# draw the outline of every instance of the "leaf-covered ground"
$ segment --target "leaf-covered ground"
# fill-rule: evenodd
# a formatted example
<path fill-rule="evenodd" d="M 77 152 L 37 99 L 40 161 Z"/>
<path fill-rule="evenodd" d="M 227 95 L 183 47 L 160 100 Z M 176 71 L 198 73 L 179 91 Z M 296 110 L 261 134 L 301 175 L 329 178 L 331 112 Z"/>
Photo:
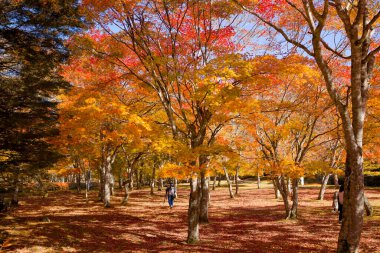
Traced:
<path fill-rule="evenodd" d="M 164 201 L 163 192 L 158 192 L 151 197 L 148 189 L 132 191 L 128 205 L 120 206 L 123 192 L 118 192 L 113 199 L 113 208 L 105 209 L 96 199 L 96 192 L 91 192 L 89 204 L 85 203 L 83 194 L 68 191 L 51 193 L 47 198 L 37 197 L 22 198 L 20 207 L 9 214 L 1 216 L 0 230 L 6 230 L 8 236 L 0 252 L 261 252 L 335 252 L 339 227 L 337 214 L 332 213 L 331 204 L 333 189 L 328 189 L 324 201 L 315 200 L 318 192 L 317 187 L 308 186 L 300 189 L 299 219 L 295 221 L 283 220 L 284 212 L 282 202 L 274 199 L 273 189 L 267 187 L 263 189 L 255 189 L 254 184 L 246 183 L 240 189 L 240 194 L 234 199 L 230 199 L 227 188 L 219 188 L 215 191 L 211 191 L 211 202 L 209 210 L 210 223 L 202 225 L 200 230 L 201 242 L 195 245 L 187 245 L 185 242 L 187 234 L 187 219 L 188 191 L 185 186 L 179 189 L 179 195 L 174 208 L 170 209 Z M 361 252 L 380 252 L 380 189 L 367 189 L 366 194 L 375 208 L 375 216 L 366 218 L 361 241 Z"/>

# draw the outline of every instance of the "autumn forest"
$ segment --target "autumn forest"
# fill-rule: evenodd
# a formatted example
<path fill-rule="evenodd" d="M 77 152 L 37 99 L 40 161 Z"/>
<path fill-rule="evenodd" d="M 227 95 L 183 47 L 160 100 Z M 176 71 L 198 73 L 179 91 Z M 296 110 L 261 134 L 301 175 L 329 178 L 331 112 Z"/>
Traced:
<path fill-rule="evenodd" d="M 380 252 L 380 57 L 380 2 L 376 0 L 33 0 L 0 0 L 0 252 L 336 252 Z"/>

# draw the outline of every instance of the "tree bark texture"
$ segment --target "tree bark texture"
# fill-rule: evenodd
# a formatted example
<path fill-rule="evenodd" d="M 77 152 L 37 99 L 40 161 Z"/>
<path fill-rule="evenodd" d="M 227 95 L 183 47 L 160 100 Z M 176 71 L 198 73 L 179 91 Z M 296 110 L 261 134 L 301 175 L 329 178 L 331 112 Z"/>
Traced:
<path fill-rule="evenodd" d="M 229 192 L 231 198 L 234 198 L 234 195 L 231 182 L 228 174 L 227 168 L 224 166 L 223 165 L 223 170 L 224 170 L 228 186 Z"/>
<path fill-rule="evenodd" d="M 330 174 L 326 174 L 324 175 L 323 176 L 322 181 L 318 197 L 318 200 L 323 200 L 328 181 L 330 177 Z"/>
<path fill-rule="evenodd" d="M 187 243 L 191 244 L 195 243 L 199 241 L 199 224 L 200 208 L 201 190 L 200 183 L 197 176 L 193 176 L 190 181 L 190 196 L 189 200 L 188 217 L 188 232 Z"/>

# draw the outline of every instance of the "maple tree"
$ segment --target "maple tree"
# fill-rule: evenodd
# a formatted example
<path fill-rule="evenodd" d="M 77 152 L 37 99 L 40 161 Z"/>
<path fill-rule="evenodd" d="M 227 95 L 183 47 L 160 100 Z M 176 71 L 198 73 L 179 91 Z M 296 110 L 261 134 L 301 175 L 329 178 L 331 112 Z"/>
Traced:
<path fill-rule="evenodd" d="M 380 16 L 376 2 L 360 0 L 354 2 L 337 0 L 331 1 L 295 1 L 280 0 L 276 1 L 251 2 L 233 1 L 269 27 L 273 29 L 288 42 L 292 44 L 315 60 L 323 76 L 327 90 L 339 113 L 342 120 L 347 155 L 344 205 L 344 217 L 338 242 L 338 252 L 358 252 L 360 237 L 363 224 L 364 186 L 363 167 L 363 131 L 370 85 L 376 55 L 380 49 L 376 42 L 376 36 L 373 32 Z M 330 58 L 338 59 L 345 62 L 349 69 L 349 84 L 343 88 L 339 83 L 336 74 L 340 70 L 335 68 Z M 329 31 L 332 31 L 332 37 L 329 38 Z M 334 38 L 338 43 L 333 44 Z M 290 17 L 293 22 L 288 22 Z"/>

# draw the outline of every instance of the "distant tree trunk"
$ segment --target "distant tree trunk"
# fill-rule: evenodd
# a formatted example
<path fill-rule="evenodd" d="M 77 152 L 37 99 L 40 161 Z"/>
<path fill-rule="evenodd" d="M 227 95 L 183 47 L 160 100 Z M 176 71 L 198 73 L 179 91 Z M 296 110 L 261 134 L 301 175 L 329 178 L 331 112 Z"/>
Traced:
<path fill-rule="evenodd" d="M 238 183 L 238 178 L 239 168 L 241 167 L 237 166 L 236 168 L 235 179 L 235 195 L 238 195 L 239 188 Z"/>
<path fill-rule="evenodd" d="M 103 202 L 104 200 L 104 191 L 105 175 L 105 169 L 103 165 L 100 165 L 98 171 L 99 169 L 99 176 L 100 174 L 99 181 L 100 181 L 99 194 L 98 193 L 99 200 Z"/>
<path fill-rule="evenodd" d="M 213 185 L 212 190 L 215 190 L 216 178 L 216 174 L 213 179 Z"/>
<path fill-rule="evenodd" d="M 191 244 L 195 243 L 199 241 L 199 229 L 200 203 L 201 195 L 200 197 L 201 191 L 200 182 L 198 182 L 198 178 L 195 176 L 193 176 L 190 181 L 190 197 L 189 201 L 188 218 L 188 232 L 187 243 Z"/>
<path fill-rule="evenodd" d="M 323 200 L 324 198 L 324 196 L 327 184 L 331 174 L 325 174 L 324 176 L 323 174 L 322 182 L 319 193 L 318 198 L 318 200 Z"/>
<path fill-rule="evenodd" d="M 111 186 L 111 164 L 109 160 L 112 158 L 108 157 L 107 156 L 107 161 L 105 165 L 105 173 L 104 180 L 105 178 L 104 185 L 104 206 L 106 207 L 110 207 Z"/>
<path fill-rule="evenodd" d="M 158 183 L 158 191 L 162 191 L 163 185 L 163 179 L 161 178 L 159 178 Z"/>
<path fill-rule="evenodd" d="M 273 179 L 272 181 L 274 188 L 275 195 L 275 199 L 279 199 L 280 194 L 277 183 L 276 184 L 276 179 Z"/>
<path fill-rule="evenodd" d="M 260 175 L 261 174 L 257 173 L 257 187 L 259 190 L 261 186 L 260 185 L 261 181 L 260 183 Z"/>
<path fill-rule="evenodd" d="M 338 175 L 336 174 L 334 174 L 334 185 L 337 187 L 339 187 L 339 182 Z"/>
<path fill-rule="evenodd" d="M 200 213 L 199 222 L 202 223 L 209 223 L 208 214 L 209 198 L 210 200 L 209 193 L 209 178 L 205 176 L 205 173 L 201 173 L 201 194 Z"/>
<path fill-rule="evenodd" d="M 300 180 L 299 181 L 301 186 L 304 186 L 304 177 L 300 177 Z"/>
<path fill-rule="evenodd" d="M 298 205 L 298 186 L 300 179 L 296 179 L 298 178 L 292 180 L 292 192 L 293 190 L 292 197 L 292 206 L 290 212 L 288 216 L 291 219 L 297 219 Z"/>
<path fill-rule="evenodd" d="M 141 185 L 140 174 L 140 170 L 137 170 L 136 173 L 136 185 L 137 183 L 136 187 L 137 189 L 141 189 Z"/>
<path fill-rule="evenodd" d="M 151 184 L 150 183 L 151 188 L 150 193 L 152 195 L 154 195 L 155 179 L 156 168 L 155 164 L 152 169 Z"/>
<path fill-rule="evenodd" d="M 216 186 L 221 187 L 221 175 L 219 175 L 218 178 L 218 185 Z"/>
<path fill-rule="evenodd" d="M 144 184 L 143 171 L 144 170 L 140 169 L 139 178 L 140 190 L 142 188 Z"/>
<path fill-rule="evenodd" d="M 15 206 L 19 205 L 18 204 L 19 185 L 20 180 L 19 179 L 19 175 L 18 168 L 14 175 L 14 191 L 12 197 L 11 204 Z"/>
<path fill-rule="evenodd" d="M 133 189 L 134 185 L 134 176 L 135 172 L 133 166 L 131 169 L 130 167 L 129 180 L 129 190 L 132 191 L 133 191 L 134 187 Z"/>
<path fill-rule="evenodd" d="M 79 172 L 77 173 L 76 174 L 76 182 L 77 192 L 80 193 L 81 189 L 81 173 Z"/>
<path fill-rule="evenodd" d="M 177 178 L 174 178 L 174 186 L 176 190 L 178 187 L 178 182 Z"/>
<path fill-rule="evenodd" d="M 367 216 L 372 216 L 373 214 L 373 208 L 368 199 L 364 194 L 364 205 L 366 212 Z"/>
<path fill-rule="evenodd" d="M 123 182 L 122 169 L 119 169 L 118 178 L 118 186 L 120 190 L 123 189 Z"/>
<path fill-rule="evenodd" d="M 113 174 L 110 172 L 109 177 L 110 175 L 110 195 L 113 196 L 114 194 L 114 186 L 115 182 Z"/>
<path fill-rule="evenodd" d="M 229 190 L 230 197 L 233 198 L 234 198 L 233 190 L 232 189 L 232 185 L 230 179 L 228 175 L 228 172 L 225 166 L 223 166 L 223 169 L 225 173 L 228 186 Z"/>
<path fill-rule="evenodd" d="M 129 189 L 128 191 L 129 186 L 129 182 L 127 180 L 125 183 L 124 181 L 124 185 L 125 195 L 122 202 L 122 205 L 124 205 L 128 203 L 129 195 Z"/>

